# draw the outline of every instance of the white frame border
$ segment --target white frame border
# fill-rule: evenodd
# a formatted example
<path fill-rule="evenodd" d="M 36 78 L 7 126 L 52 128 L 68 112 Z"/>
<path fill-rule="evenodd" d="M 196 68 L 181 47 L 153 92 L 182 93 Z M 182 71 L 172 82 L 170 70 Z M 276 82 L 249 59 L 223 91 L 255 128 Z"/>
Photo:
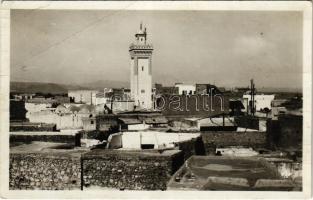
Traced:
<path fill-rule="evenodd" d="M 311 194 L 311 126 L 312 120 L 311 116 L 312 110 L 312 4 L 308 1 L 207 1 L 209 2 L 201 1 L 143 1 L 139 2 L 129 1 L 38 1 L 3 1 L 1 5 L 1 42 L 0 89 L 0 142 L 0 148 L 1 152 L 0 160 L 1 189 L 0 197 L 13 198 L 100 198 L 120 199 L 122 198 L 135 199 L 159 198 L 166 199 L 174 199 L 178 198 L 183 199 L 231 198 L 235 199 L 268 198 L 266 199 L 279 198 L 287 199 L 294 198 L 309 198 Z M 166 191 L 162 192 L 158 191 L 113 191 L 20 191 L 8 189 L 9 169 L 8 161 L 9 153 L 9 98 L 10 64 L 10 9 L 42 9 L 46 10 L 53 9 L 78 10 L 209 10 L 233 10 L 246 11 L 250 10 L 261 11 L 303 11 L 303 113 L 303 192 L 261 192 L 209 191 Z"/>

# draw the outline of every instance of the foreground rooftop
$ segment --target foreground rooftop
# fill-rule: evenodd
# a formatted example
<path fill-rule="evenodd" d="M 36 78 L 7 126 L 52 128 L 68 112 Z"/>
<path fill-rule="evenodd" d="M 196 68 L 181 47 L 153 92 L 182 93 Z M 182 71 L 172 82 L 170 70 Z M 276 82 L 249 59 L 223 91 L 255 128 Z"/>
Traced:
<path fill-rule="evenodd" d="M 202 156 L 191 156 L 184 164 L 174 175 L 168 183 L 168 189 L 191 190 L 273 190 L 271 191 L 280 190 L 293 190 L 295 186 L 292 181 L 281 178 L 276 168 L 265 160 L 261 158 L 252 157 L 248 158 L 244 157 L 234 157 Z"/>

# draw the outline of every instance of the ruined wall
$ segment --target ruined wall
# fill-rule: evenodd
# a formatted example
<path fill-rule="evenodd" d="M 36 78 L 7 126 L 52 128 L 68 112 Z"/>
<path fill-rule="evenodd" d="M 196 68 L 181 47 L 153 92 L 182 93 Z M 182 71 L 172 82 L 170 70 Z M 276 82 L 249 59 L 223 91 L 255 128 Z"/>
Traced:
<path fill-rule="evenodd" d="M 265 132 L 203 132 L 201 134 L 205 149 L 206 153 L 206 154 L 210 154 L 215 153 L 215 152 L 216 147 L 224 147 L 235 146 L 254 147 L 252 148 L 261 147 L 266 147 L 267 145 L 267 133 Z"/>
<path fill-rule="evenodd" d="M 153 153 L 147 153 L 131 152 L 123 152 L 116 150 L 96 150 L 83 155 L 83 187 L 89 187 L 96 186 L 120 189 L 139 190 L 165 190 L 167 181 L 169 180 L 171 176 L 180 166 L 183 162 L 180 151 L 174 151 L 177 153 L 169 154 L 161 154 L 157 152 Z"/>
<path fill-rule="evenodd" d="M 9 169 L 10 175 L 9 188 L 12 190 L 16 189 L 29 190 L 37 189 L 44 190 L 64 190 L 81 189 L 81 168 L 80 157 L 57 153 L 58 154 L 48 153 L 50 154 L 38 153 L 30 153 L 26 154 L 16 153 L 10 153 L 10 164 Z"/>

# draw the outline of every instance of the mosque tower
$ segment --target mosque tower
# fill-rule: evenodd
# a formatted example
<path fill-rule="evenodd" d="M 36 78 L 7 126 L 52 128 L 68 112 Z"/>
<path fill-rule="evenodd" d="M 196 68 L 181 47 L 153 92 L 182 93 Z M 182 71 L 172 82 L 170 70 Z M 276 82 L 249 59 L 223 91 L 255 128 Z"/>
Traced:
<path fill-rule="evenodd" d="M 153 48 L 151 44 L 147 44 L 147 32 L 145 27 L 144 29 L 141 22 L 140 28 L 136 34 L 135 33 L 136 42 L 130 45 L 129 49 L 131 61 L 130 59 L 130 68 L 131 66 L 130 75 L 130 80 L 131 98 L 135 101 L 135 105 L 141 109 L 152 109 L 152 63 L 151 61 Z"/>

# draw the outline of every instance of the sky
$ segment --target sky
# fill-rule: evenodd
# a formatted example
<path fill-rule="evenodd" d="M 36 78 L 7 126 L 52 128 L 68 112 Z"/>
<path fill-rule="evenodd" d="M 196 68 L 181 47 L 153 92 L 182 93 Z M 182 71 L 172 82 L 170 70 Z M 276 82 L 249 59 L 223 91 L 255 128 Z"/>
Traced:
<path fill-rule="evenodd" d="M 131 43 L 135 41 L 135 34 L 139 28 L 140 22 L 147 28 L 148 40 L 154 47 L 152 63 L 153 82 L 171 85 L 176 82 L 191 83 L 209 83 L 225 87 L 248 86 L 251 78 L 255 79 L 256 87 L 302 88 L 302 12 L 286 11 L 162 11 L 130 11 L 120 10 L 114 11 L 88 10 L 12 10 L 11 15 L 11 81 L 22 81 L 45 82 L 68 84 L 82 84 L 102 80 L 109 80 L 129 82 L 130 76 L 130 58 L 128 50 Z"/>

